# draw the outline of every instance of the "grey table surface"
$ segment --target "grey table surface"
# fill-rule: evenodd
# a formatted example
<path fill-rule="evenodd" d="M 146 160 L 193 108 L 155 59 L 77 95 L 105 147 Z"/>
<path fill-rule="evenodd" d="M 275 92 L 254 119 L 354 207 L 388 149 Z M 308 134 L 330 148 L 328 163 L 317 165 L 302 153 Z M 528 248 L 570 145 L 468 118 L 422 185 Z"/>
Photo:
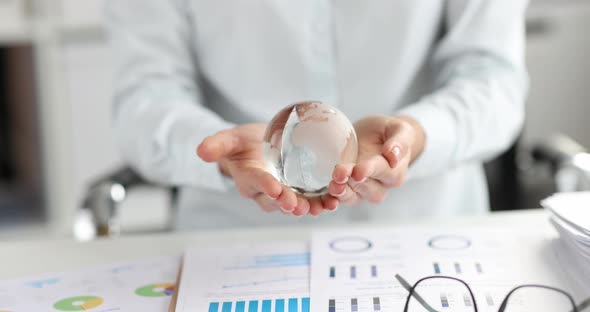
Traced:
<path fill-rule="evenodd" d="M 187 245 L 211 246 L 242 241 L 273 241 L 289 239 L 307 239 L 316 227 L 286 227 L 268 227 L 252 229 L 241 229 L 188 232 L 179 232 L 125 236 L 113 239 L 100 239 L 95 241 L 82 243 L 67 239 L 58 239 L 0 242 L 0 279 L 34 275 L 39 273 L 69 271 L 108 263 L 138 259 L 144 257 L 168 255 L 180 255 Z M 482 216 L 422 220 L 411 223 L 383 223 L 347 225 L 343 230 L 349 230 L 350 228 L 412 226 L 433 228 L 438 227 L 475 226 L 519 228 L 538 233 L 540 242 L 557 235 L 548 222 L 547 212 L 539 209 L 492 213 Z"/>

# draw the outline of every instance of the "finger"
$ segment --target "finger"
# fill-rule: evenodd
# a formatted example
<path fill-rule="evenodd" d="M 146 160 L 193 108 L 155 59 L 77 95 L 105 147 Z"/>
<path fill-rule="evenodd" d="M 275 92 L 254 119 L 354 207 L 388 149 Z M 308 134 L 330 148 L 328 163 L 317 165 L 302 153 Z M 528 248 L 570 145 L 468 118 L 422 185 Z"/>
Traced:
<path fill-rule="evenodd" d="M 333 211 L 337 209 L 340 202 L 339 199 L 328 194 L 325 194 L 320 197 L 322 204 L 323 208 L 327 210 Z"/>
<path fill-rule="evenodd" d="M 382 151 L 383 156 L 387 159 L 389 165 L 391 169 L 396 168 L 396 167 L 402 158 L 401 155 L 401 148 L 395 138 L 392 138 L 385 142 L 383 146 Z"/>
<path fill-rule="evenodd" d="M 252 170 L 252 176 L 254 180 L 254 186 L 257 191 L 265 194 L 274 199 L 279 198 L 283 190 L 283 185 L 278 181 L 269 173 L 261 169 Z"/>
<path fill-rule="evenodd" d="M 197 155 L 206 162 L 215 162 L 225 156 L 231 155 L 240 150 L 240 141 L 238 136 L 236 136 L 232 129 L 229 129 L 218 132 L 215 134 L 204 139 L 197 148 Z"/>
<path fill-rule="evenodd" d="M 301 195 L 297 195 L 297 207 L 292 211 L 293 215 L 297 216 L 301 216 L 306 214 L 309 212 L 310 208 L 310 204 L 307 198 L 306 198 Z"/>
<path fill-rule="evenodd" d="M 397 164 L 396 168 L 392 170 L 387 174 L 374 179 L 378 180 L 384 186 L 387 188 L 392 188 L 399 187 L 405 182 L 407 175 L 409 163 L 409 157 L 404 157 L 406 158 L 401 159 L 399 163 Z"/>
<path fill-rule="evenodd" d="M 351 186 L 347 184 L 344 191 L 343 191 L 341 195 L 337 197 L 339 201 L 341 204 L 354 205 L 360 202 L 361 198 L 359 194 L 353 190 Z M 352 180 L 348 182 L 352 182 Z"/>
<path fill-rule="evenodd" d="M 369 178 L 363 182 L 350 181 L 349 184 L 354 192 L 362 199 L 367 200 L 373 203 L 379 203 L 383 202 L 387 193 L 388 189 L 381 183 L 379 181 L 372 178 Z"/>
<path fill-rule="evenodd" d="M 340 184 L 346 184 L 350 176 L 351 176 L 354 166 L 353 162 L 349 164 L 342 164 L 336 165 L 333 172 L 332 179 L 335 183 Z"/>
<path fill-rule="evenodd" d="M 323 209 L 323 206 L 320 198 L 318 197 L 314 197 L 309 199 L 310 207 L 309 213 L 314 216 L 316 216 L 320 215 Z"/>
<path fill-rule="evenodd" d="M 361 160 L 353 169 L 351 176 L 356 182 L 362 182 L 371 177 L 378 177 L 385 174 L 391 170 L 387 161 L 382 155 L 375 155 L 367 159 Z"/>
<path fill-rule="evenodd" d="M 278 204 L 277 201 L 269 197 L 266 194 L 260 193 L 252 197 L 255 201 L 263 211 L 268 212 L 272 212 L 276 211 L 280 209 Z"/>
<path fill-rule="evenodd" d="M 278 197 L 277 202 L 283 212 L 292 212 L 297 208 L 298 202 L 296 194 L 288 187 L 284 185 L 282 185 L 282 192 L 280 196 Z"/>
<path fill-rule="evenodd" d="M 261 169 L 255 168 L 249 168 L 251 169 L 238 170 L 234 178 L 237 187 L 242 195 L 247 198 L 251 198 L 259 193 L 265 194 L 273 199 L 278 199 L 283 191 L 283 185 L 278 181 L 269 173 Z"/>
<path fill-rule="evenodd" d="M 329 194 L 334 197 L 341 197 L 345 191 L 347 186 L 347 184 L 339 184 L 333 181 L 331 181 L 328 186 L 328 194 Z"/>
<path fill-rule="evenodd" d="M 403 122 L 390 123 L 386 128 L 384 136 L 385 136 L 385 142 L 382 147 L 382 153 L 387 160 L 391 168 L 395 168 L 399 161 L 407 155 L 414 137 L 413 129 L 408 123 Z"/>
<path fill-rule="evenodd" d="M 339 203 L 351 205 L 358 203 L 360 200 L 358 196 L 354 190 L 347 184 L 342 185 L 335 183 L 333 180 L 329 185 L 328 190 L 330 196 L 338 199 Z"/>

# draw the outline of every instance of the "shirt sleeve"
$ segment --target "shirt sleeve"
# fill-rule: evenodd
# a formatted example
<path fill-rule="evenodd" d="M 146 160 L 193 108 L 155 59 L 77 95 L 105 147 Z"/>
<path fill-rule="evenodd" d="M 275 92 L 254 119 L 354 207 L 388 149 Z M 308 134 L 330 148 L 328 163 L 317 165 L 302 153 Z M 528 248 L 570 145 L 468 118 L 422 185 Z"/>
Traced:
<path fill-rule="evenodd" d="M 196 156 L 196 148 L 203 138 L 220 130 L 233 126 L 202 105 L 200 88 L 196 82 L 198 71 L 192 45 L 194 39 L 191 27 L 191 20 L 183 0 L 109 0 L 106 4 L 106 17 L 112 44 L 115 62 L 115 89 L 113 121 L 117 142 L 126 161 L 148 179 L 160 184 L 184 185 L 223 190 L 228 186 L 216 164 L 205 163 Z"/>
<path fill-rule="evenodd" d="M 524 104 L 528 86 L 528 76 L 526 72 L 524 58 L 524 16 L 527 5 L 526 0 L 449 0 L 446 4 L 443 21 L 444 34 L 436 46 L 431 58 L 431 68 L 435 73 L 435 92 L 402 109 L 397 114 L 410 116 L 417 120 L 425 130 L 426 142 L 423 152 L 412 165 L 409 171 L 409 179 L 420 178 L 436 174 L 468 162 L 481 162 L 493 157 L 510 146 L 519 133 L 524 121 Z"/>

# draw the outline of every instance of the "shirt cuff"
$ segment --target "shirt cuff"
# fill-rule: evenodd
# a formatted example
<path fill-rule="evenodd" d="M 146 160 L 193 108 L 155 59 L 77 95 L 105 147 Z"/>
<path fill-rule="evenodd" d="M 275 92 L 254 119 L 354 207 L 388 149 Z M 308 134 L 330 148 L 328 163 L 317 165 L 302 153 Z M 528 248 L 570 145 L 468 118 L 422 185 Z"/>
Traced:
<path fill-rule="evenodd" d="M 456 131 L 456 122 L 452 114 L 445 109 L 438 107 L 432 100 L 437 101 L 433 98 L 425 98 L 425 99 L 401 109 L 397 114 L 408 116 L 414 119 L 422 126 L 425 136 L 425 145 L 423 151 L 411 165 L 408 172 L 408 180 L 424 178 L 445 170 L 452 166 L 452 163 L 458 138 Z"/>

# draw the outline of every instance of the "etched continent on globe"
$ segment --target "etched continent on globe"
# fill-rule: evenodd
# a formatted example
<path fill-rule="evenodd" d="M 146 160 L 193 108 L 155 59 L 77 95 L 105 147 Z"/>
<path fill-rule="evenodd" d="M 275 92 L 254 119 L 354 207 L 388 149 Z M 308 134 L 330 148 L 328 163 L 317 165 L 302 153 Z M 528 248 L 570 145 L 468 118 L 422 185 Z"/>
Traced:
<path fill-rule="evenodd" d="M 290 105 L 281 110 L 272 120 L 269 124 L 264 137 L 263 148 L 263 155 L 267 170 L 281 182 L 297 192 L 309 196 L 316 196 L 327 193 L 328 185 L 332 178 L 333 169 L 337 164 L 352 163 L 356 161 L 358 150 L 357 138 L 352 124 L 344 114 L 334 107 L 318 101 L 308 101 Z"/>

